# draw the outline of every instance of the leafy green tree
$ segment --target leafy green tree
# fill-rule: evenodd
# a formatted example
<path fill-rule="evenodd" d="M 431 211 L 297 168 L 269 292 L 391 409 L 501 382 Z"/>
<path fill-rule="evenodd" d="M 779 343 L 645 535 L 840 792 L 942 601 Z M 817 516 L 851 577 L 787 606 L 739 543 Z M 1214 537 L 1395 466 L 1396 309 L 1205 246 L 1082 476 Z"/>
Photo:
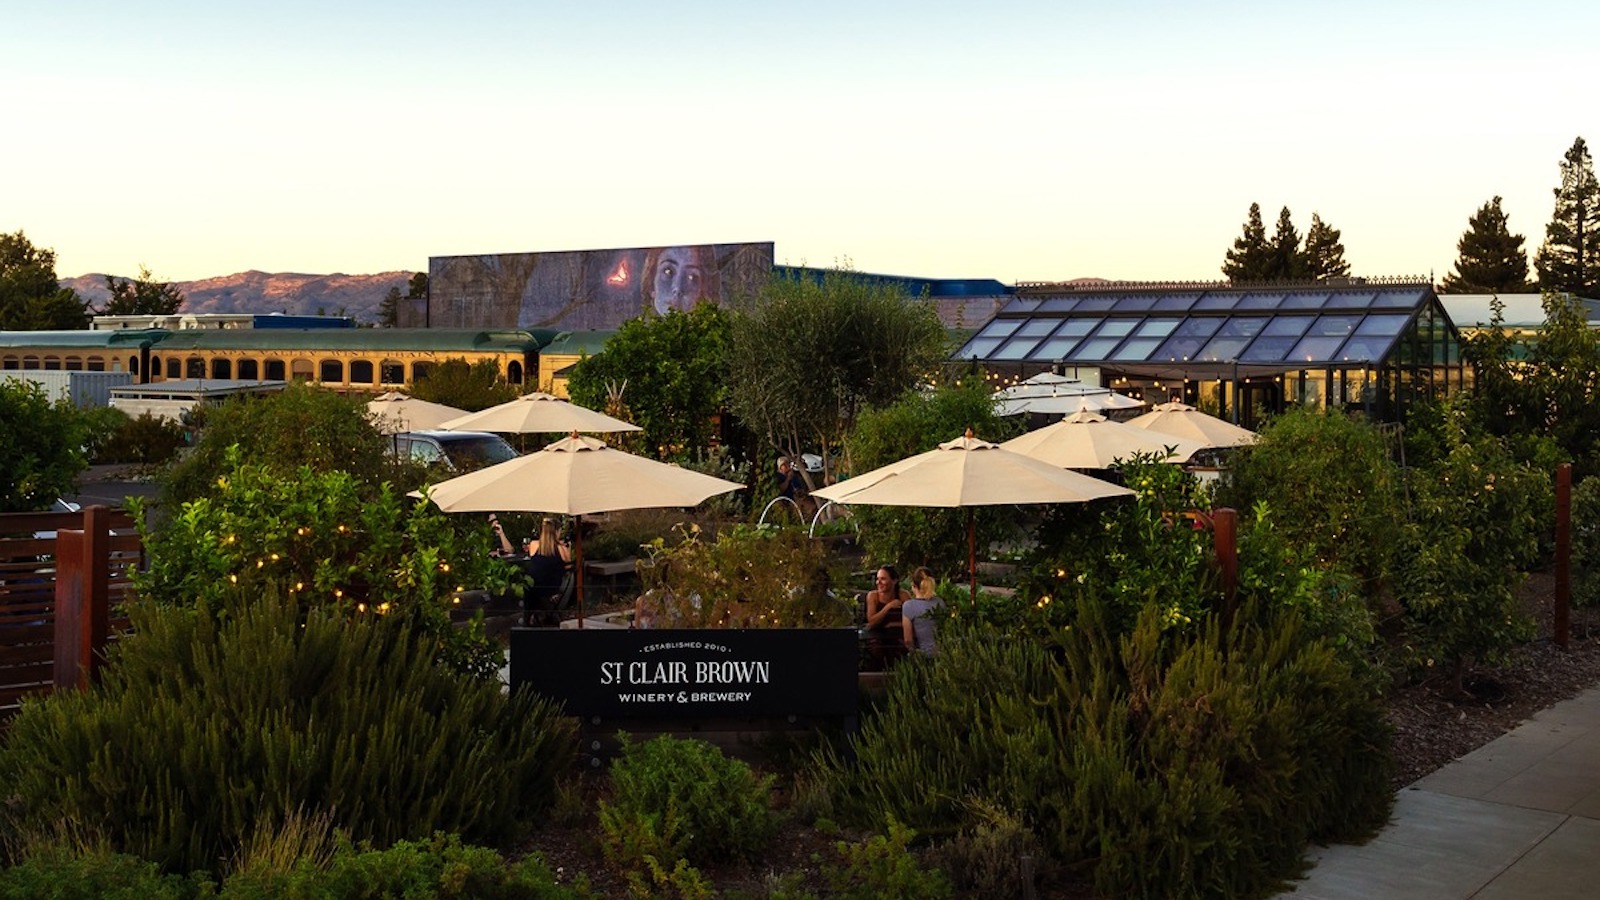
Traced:
<path fill-rule="evenodd" d="M 907 296 L 901 287 L 867 280 L 848 270 L 830 270 L 818 278 L 775 274 L 747 309 L 738 311 L 732 322 L 730 353 L 732 410 L 778 453 L 796 459 L 803 451 L 821 449 L 827 469 L 833 466 L 832 456 L 864 408 L 891 404 L 917 383 L 932 380 L 950 352 L 949 339 L 931 304 Z"/>
<path fill-rule="evenodd" d="M 147 267 L 141 266 L 138 279 L 131 281 L 107 275 L 106 282 L 110 295 L 104 306 L 95 312 L 100 315 L 170 315 L 178 312 L 186 299 L 173 283 L 157 281 Z"/>
<path fill-rule="evenodd" d="M 638 317 L 624 323 L 599 354 L 581 360 L 573 370 L 567 386 L 573 401 L 593 409 L 615 409 L 644 430 L 637 438 L 647 452 L 667 459 L 707 448 L 713 435 L 714 417 L 725 408 L 729 394 L 728 352 L 731 314 L 719 305 L 704 303 L 687 312 L 674 310 L 663 316 Z"/>
<path fill-rule="evenodd" d="M 1306 235 L 1300 263 L 1303 276 L 1319 281 L 1347 277 L 1351 269 L 1345 260 L 1340 231 L 1323 222 L 1315 211 Z"/>
<path fill-rule="evenodd" d="M 1275 280 L 1299 279 L 1305 276 L 1304 263 L 1300 247 L 1301 237 L 1292 222 L 1291 212 L 1287 207 L 1282 207 L 1277 221 L 1274 234 L 1270 244 L 1272 266 L 1268 277 Z"/>
<path fill-rule="evenodd" d="M 427 298 L 429 291 L 429 275 L 424 272 L 413 273 L 409 280 L 406 299 L 418 299 Z"/>
<path fill-rule="evenodd" d="M 1021 419 L 996 417 L 990 389 L 980 377 L 939 387 L 930 392 L 910 391 L 893 404 L 863 410 L 846 442 L 855 471 L 866 471 L 921 453 L 960 436 L 970 427 L 976 437 L 998 443 L 1021 433 Z M 941 576 L 953 576 L 966 570 L 967 511 L 857 506 L 852 513 L 860 520 L 862 543 L 871 558 L 898 562 L 908 571 L 916 565 L 927 565 Z M 975 521 L 979 547 L 985 547 L 1017 528 L 1016 516 L 1011 509 L 978 509 Z"/>
<path fill-rule="evenodd" d="M 228 462 L 229 447 L 239 447 L 240 462 L 266 464 L 286 476 L 305 466 L 316 472 L 347 471 L 371 491 L 387 479 L 404 484 L 415 480 L 392 455 L 392 442 L 370 421 L 362 398 L 345 396 L 325 388 L 296 382 L 277 394 L 258 398 L 235 398 L 214 406 L 203 407 L 196 424 L 200 430 L 194 448 L 163 475 L 163 502 L 172 508 L 210 494 L 232 464 Z"/>
<path fill-rule="evenodd" d="M 410 393 L 415 398 L 451 406 L 471 412 L 479 411 L 514 399 L 519 393 L 516 387 L 506 382 L 494 360 L 482 360 L 471 365 L 461 358 L 451 358 L 433 366 L 412 384 Z"/>
<path fill-rule="evenodd" d="M 0 330 L 77 330 L 85 327 L 89 320 L 85 305 L 74 290 L 60 287 L 55 270 L 56 257 L 53 250 L 35 247 L 21 231 L 8 234 L 0 233 Z"/>
<path fill-rule="evenodd" d="M 87 465 L 82 449 L 88 434 L 83 416 L 69 401 L 51 402 L 39 386 L 30 382 L 0 378 L 0 513 L 46 509 L 53 500 L 71 490 L 78 475 Z"/>
<path fill-rule="evenodd" d="M 399 304 L 403 298 L 398 286 L 391 286 L 379 306 L 378 313 L 378 324 L 382 327 L 392 328 L 398 326 Z"/>
<path fill-rule="evenodd" d="M 1270 279 L 1275 268 L 1273 245 L 1268 241 L 1259 204 L 1252 202 L 1242 236 L 1235 239 L 1233 249 L 1227 252 L 1222 271 L 1229 280 L 1234 282 L 1261 281 Z"/>
<path fill-rule="evenodd" d="M 1527 290 L 1528 264 L 1523 235 L 1510 233 L 1507 218 L 1501 207 L 1502 197 L 1496 196 L 1484 205 L 1469 219 L 1469 226 L 1458 242 L 1458 258 L 1454 271 L 1444 277 L 1440 286 L 1441 292 L 1449 294 L 1470 293 L 1515 293 Z"/>
<path fill-rule="evenodd" d="M 1546 239 L 1534 259 L 1541 290 L 1565 292 L 1588 298 L 1600 297 L 1600 187 L 1597 183 L 1591 156 L 1583 138 L 1579 136 L 1565 155 L 1561 167 L 1561 185 L 1554 190 L 1556 201 L 1552 219 L 1546 230 Z"/>

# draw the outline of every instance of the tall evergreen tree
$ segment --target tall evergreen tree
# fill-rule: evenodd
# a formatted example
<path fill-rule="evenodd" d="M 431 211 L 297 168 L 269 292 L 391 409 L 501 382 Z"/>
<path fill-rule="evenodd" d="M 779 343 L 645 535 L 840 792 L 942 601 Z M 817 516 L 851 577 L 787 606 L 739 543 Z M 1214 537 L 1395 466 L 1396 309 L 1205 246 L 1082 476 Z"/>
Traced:
<path fill-rule="evenodd" d="M 0 233 L 0 330 L 71 330 L 84 328 L 88 321 L 86 306 L 74 290 L 60 287 L 55 270 L 55 251 L 48 249 L 35 247 L 20 230 L 14 233 Z"/>
<path fill-rule="evenodd" d="M 402 297 L 399 286 L 391 286 L 378 307 L 378 326 L 391 328 L 398 327 L 399 307 Z"/>
<path fill-rule="evenodd" d="M 1561 185 L 1554 190 L 1556 201 L 1552 219 L 1546 230 L 1546 238 L 1535 259 L 1541 290 L 1567 292 L 1587 298 L 1600 298 L 1600 188 L 1597 184 L 1592 160 L 1583 137 L 1578 137 L 1565 155 L 1561 167 Z"/>
<path fill-rule="evenodd" d="M 1303 263 L 1300 246 L 1300 237 L 1292 222 L 1290 210 L 1286 206 L 1281 209 L 1271 243 L 1271 267 L 1266 278 L 1273 280 L 1294 279 L 1304 277 Z"/>
<path fill-rule="evenodd" d="M 177 313 L 185 300 L 184 295 L 171 282 L 158 282 L 147 267 L 141 265 L 139 277 L 133 281 L 106 275 L 106 282 L 110 295 L 104 306 L 95 312 L 100 315 L 169 315 Z"/>
<path fill-rule="evenodd" d="M 1508 218 L 1501 208 L 1502 197 L 1497 196 L 1483 205 L 1469 220 L 1469 227 L 1458 242 L 1458 258 L 1454 270 L 1443 278 L 1440 287 L 1441 293 L 1517 293 L 1527 290 L 1528 261 L 1524 247 L 1525 236 L 1509 232 Z"/>
<path fill-rule="evenodd" d="M 1227 252 L 1222 271 L 1230 281 L 1258 281 L 1270 279 L 1273 266 L 1273 248 L 1268 242 L 1258 203 L 1252 203 L 1242 236 L 1234 241 L 1233 249 Z"/>
<path fill-rule="evenodd" d="M 1323 222 L 1319 214 L 1314 212 L 1305 239 L 1304 247 L 1301 257 L 1301 268 L 1303 276 L 1319 281 L 1349 276 L 1350 268 L 1344 257 L 1344 249 L 1341 239 L 1341 232 Z"/>

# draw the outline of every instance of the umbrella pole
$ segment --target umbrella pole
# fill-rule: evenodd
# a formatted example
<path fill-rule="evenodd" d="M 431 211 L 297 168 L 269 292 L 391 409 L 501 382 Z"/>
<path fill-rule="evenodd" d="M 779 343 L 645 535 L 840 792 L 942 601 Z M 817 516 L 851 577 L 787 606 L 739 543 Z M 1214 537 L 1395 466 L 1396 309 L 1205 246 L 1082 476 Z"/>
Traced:
<path fill-rule="evenodd" d="M 582 516 L 578 514 L 575 518 L 574 534 L 575 548 L 574 560 L 575 572 L 575 590 L 579 615 L 577 628 L 583 628 L 585 615 L 583 544 Z"/>
<path fill-rule="evenodd" d="M 975 515 L 974 510 L 968 507 L 969 554 L 969 568 L 971 587 L 971 596 L 974 606 L 976 605 L 977 585 L 976 568 L 975 533 Z"/>

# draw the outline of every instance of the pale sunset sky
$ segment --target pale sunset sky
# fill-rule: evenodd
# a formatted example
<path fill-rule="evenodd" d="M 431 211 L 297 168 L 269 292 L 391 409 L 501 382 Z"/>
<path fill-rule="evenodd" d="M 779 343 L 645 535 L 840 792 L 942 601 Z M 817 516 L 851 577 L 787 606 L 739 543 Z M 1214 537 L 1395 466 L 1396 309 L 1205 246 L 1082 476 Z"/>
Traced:
<path fill-rule="evenodd" d="M 429 256 L 772 240 L 778 262 L 937 278 L 1214 280 L 1254 201 L 1270 229 L 1285 204 L 1303 236 L 1314 211 L 1340 231 L 1355 275 L 1444 275 L 1471 214 L 1497 193 L 1531 254 L 1543 240 L 1563 155 L 1577 136 L 1600 142 L 1600 2 L 1124 2 L 678 2 L 452 2 L 0 0 L 0 90 L 7 127 L 0 143 L 0 233 L 19 230 L 58 254 L 58 275 L 135 274 L 142 263 L 163 280 L 190 280 L 245 271 L 359 274 L 426 269 Z"/>

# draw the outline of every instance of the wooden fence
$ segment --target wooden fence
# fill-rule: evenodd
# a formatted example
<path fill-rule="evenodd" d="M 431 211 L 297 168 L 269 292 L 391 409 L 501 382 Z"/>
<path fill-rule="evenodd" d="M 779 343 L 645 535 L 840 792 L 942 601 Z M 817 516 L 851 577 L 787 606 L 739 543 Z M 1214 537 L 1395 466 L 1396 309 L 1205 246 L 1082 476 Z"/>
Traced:
<path fill-rule="evenodd" d="M 0 514 L 0 722 L 16 714 L 22 697 L 67 686 L 87 686 L 103 663 L 106 644 L 114 632 L 127 626 L 110 615 L 129 590 L 129 575 L 142 561 L 142 547 L 132 516 L 125 510 L 93 505 L 79 512 Z"/>

